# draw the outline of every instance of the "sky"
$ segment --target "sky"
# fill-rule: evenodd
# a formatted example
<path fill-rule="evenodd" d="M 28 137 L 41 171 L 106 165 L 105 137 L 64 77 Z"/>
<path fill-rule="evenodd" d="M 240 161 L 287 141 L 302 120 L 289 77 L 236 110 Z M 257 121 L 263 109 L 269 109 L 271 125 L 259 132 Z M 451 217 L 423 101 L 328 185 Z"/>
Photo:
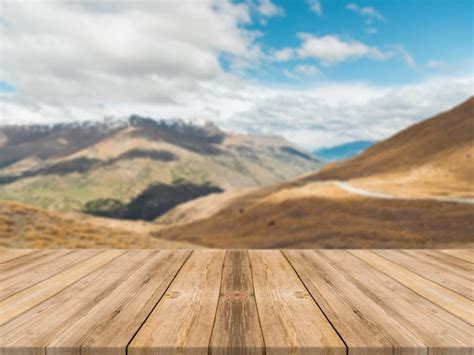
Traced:
<path fill-rule="evenodd" d="M 473 3 L 469 0 L 240 0 L 92 1 L 78 0 L 18 1 L 0 0 L 0 124 L 41 124 L 127 117 L 133 113 L 156 118 L 181 118 L 191 121 L 209 120 L 230 131 L 280 135 L 308 150 L 358 140 L 381 140 L 418 121 L 450 108 L 474 94 Z"/>

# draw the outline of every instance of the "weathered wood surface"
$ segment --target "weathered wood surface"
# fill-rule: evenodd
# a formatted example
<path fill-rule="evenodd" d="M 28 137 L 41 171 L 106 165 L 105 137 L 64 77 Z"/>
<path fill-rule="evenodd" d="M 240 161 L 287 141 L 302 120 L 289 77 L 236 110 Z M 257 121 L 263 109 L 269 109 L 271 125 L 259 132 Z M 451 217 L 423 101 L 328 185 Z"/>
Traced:
<path fill-rule="evenodd" d="M 474 267 L 471 250 L 283 250 L 194 250 L 0 250 L 0 354 L 11 355 L 47 354 L 132 355 L 159 354 L 353 354 L 474 354 Z"/>

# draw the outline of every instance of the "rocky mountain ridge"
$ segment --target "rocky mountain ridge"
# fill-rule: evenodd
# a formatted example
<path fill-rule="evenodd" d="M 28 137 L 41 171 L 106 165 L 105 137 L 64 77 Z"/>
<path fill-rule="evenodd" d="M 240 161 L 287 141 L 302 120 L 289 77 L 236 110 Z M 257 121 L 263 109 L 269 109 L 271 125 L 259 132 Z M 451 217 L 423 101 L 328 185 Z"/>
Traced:
<path fill-rule="evenodd" d="M 321 163 L 310 154 L 280 137 L 248 135 L 225 132 L 211 122 L 195 124 L 179 120 L 166 120 L 133 115 L 123 121 L 107 120 L 99 122 L 78 122 L 39 126 L 0 126 L 0 200 L 12 200 L 44 208 L 62 210 L 83 210 L 86 204 L 101 199 L 115 199 L 126 205 L 150 187 L 157 184 L 168 186 L 168 191 L 183 191 L 178 185 L 188 183 L 199 191 L 207 191 L 206 186 L 214 186 L 216 191 L 262 186 L 282 181 L 319 169 Z M 183 201 L 182 197 L 176 195 L 176 201 Z"/>

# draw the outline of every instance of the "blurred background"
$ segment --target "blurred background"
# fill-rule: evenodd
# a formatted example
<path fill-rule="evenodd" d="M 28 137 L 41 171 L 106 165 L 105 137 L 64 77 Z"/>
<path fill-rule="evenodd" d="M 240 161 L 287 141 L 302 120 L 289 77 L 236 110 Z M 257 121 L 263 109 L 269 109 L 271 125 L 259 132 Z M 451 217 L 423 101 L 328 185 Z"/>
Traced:
<path fill-rule="evenodd" d="M 52 1 L 0 2 L 0 248 L 450 248 L 474 246 L 474 188 L 473 5 L 471 1 L 414 0 L 399 2 L 384 0 L 279 0 L 119 1 L 58 0 Z"/>

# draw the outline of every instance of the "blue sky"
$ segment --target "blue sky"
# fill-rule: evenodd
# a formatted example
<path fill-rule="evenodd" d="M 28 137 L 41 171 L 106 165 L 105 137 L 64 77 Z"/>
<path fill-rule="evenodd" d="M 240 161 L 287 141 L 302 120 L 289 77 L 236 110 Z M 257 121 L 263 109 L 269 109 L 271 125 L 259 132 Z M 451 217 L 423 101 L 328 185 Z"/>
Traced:
<path fill-rule="evenodd" d="M 394 84 L 411 83 L 430 76 L 438 71 L 465 73 L 472 70 L 473 36 L 473 2 L 468 0 L 430 0 L 396 1 L 392 0 L 352 1 L 328 0 L 312 1 L 276 0 L 272 2 L 282 10 L 281 15 L 276 16 L 269 21 L 253 23 L 249 28 L 262 32 L 261 40 L 265 48 L 299 47 L 301 41 L 297 37 L 297 33 L 310 33 L 320 37 L 337 35 L 341 41 L 356 41 L 385 50 L 397 48 L 406 52 L 414 61 L 410 64 L 405 62 L 401 52 L 386 60 L 374 60 L 366 58 L 354 58 L 321 68 L 321 61 L 313 58 L 277 63 L 263 68 L 257 68 L 252 74 L 269 83 L 292 83 L 292 79 L 284 75 L 285 70 L 293 70 L 296 66 L 301 64 L 318 66 L 322 74 L 316 77 L 294 79 L 293 85 L 301 85 L 313 80 L 330 80 L 347 81 L 362 80 L 374 84 Z M 310 4 L 317 4 L 318 12 L 309 10 Z"/>
<path fill-rule="evenodd" d="M 160 118 L 178 117 L 197 122 L 210 120 L 231 131 L 281 135 L 308 150 L 358 140 L 381 140 L 412 124 L 455 105 L 473 95 L 473 1 L 463 0 L 238 0 L 152 1 L 40 0 L 24 2 L 2 2 L 0 9 L 0 124 L 49 123 L 62 121 L 99 120 L 106 116 L 122 118 L 134 113 Z"/>

